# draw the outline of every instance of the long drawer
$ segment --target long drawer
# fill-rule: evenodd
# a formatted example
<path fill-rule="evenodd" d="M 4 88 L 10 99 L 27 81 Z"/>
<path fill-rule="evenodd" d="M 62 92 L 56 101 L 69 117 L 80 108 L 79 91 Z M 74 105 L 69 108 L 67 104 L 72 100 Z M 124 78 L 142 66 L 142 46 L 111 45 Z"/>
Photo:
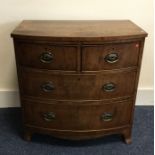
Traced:
<path fill-rule="evenodd" d="M 109 99 L 122 97 L 129 96 L 133 95 L 134 91 L 134 84 L 136 75 L 136 71 L 134 70 L 123 71 L 105 72 L 89 74 L 62 74 L 62 72 L 53 73 L 52 71 L 48 71 L 32 70 L 21 68 L 21 71 L 19 72 L 21 89 L 21 93 L 24 95 L 45 98 L 63 100 L 63 99 L 68 100 L 76 99 L 78 100 L 82 99 L 86 100 L 90 100 Z"/>
<path fill-rule="evenodd" d="M 35 101 L 23 101 L 24 119 L 24 123 L 30 125 L 46 128 L 62 130 L 97 130 L 104 129 L 113 128 L 129 124 L 130 122 L 130 117 L 132 109 L 132 101 L 114 102 L 115 103 L 100 104 L 97 102 L 88 102 L 88 104 L 73 103 L 71 104 L 57 104 L 56 102 L 52 104 L 43 104 L 39 102 Z"/>

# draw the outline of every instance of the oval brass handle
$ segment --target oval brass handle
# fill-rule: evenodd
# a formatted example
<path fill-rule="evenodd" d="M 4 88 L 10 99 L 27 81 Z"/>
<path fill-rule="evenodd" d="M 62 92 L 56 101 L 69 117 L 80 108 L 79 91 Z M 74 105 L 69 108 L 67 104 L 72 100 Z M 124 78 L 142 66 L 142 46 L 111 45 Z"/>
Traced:
<path fill-rule="evenodd" d="M 106 113 L 108 112 L 104 113 L 101 115 L 101 120 L 106 121 L 104 122 L 112 121 L 113 117 L 113 114 L 111 113 Z"/>
<path fill-rule="evenodd" d="M 41 89 L 45 92 L 50 92 L 55 89 L 55 88 L 52 82 L 45 82 L 45 83 L 41 85 Z"/>
<path fill-rule="evenodd" d="M 54 57 L 54 55 L 50 52 L 45 52 L 43 53 L 42 53 L 40 57 L 40 61 L 43 63 L 51 63 Z"/>
<path fill-rule="evenodd" d="M 113 83 L 107 83 L 103 85 L 102 89 L 106 92 L 112 92 L 116 89 L 116 85 Z"/>
<path fill-rule="evenodd" d="M 109 63 L 114 63 L 118 61 L 119 59 L 118 54 L 116 53 L 111 53 L 105 56 L 105 61 Z"/>
<path fill-rule="evenodd" d="M 50 122 L 54 120 L 55 118 L 55 114 L 52 112 L 47 112 L 43 114 L 43 119 L 48 122 Z"/>

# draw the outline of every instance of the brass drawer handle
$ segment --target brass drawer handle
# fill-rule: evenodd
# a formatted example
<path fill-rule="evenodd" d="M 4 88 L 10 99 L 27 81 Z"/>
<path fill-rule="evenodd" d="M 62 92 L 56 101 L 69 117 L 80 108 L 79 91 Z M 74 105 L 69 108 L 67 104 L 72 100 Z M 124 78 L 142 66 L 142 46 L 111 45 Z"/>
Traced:
<path fill-rule="evenodd" d="M 45 52 L 43 53 L 42 53 L 40 57 L 40 61 L 43 63 L 51 63 L 54 57 L 54 55 L 50 52 Z"/>
<path fill-rule="evenodd" d="M 105 61 L 109 63 L 116 63 L 119 59 L 118 54 L 116 53 L 111 53 L 105 56 Z"/>
<path fill-rule="evenodd" d="M 101 115 L 101 120 L 106 121 L 104 122 L 112 121 L 113 117 L 113 114 L 111 113 L 105 113 Z"/>
<path fill-rule="evenodd" d="M 113 83 L 107 83 L 103 85 L 102 89 L 106 92 L 111 92 L 115 91 L 116 87 L 117 86 Z"/>
<path fill-rule="evenodd" d="M 45 92 L 50 92 L 54 90 L 55 88 L 52 82 L 47 82 L 41 85 L 41 89 Z"/>
<path fill-rule="evenodd" d="M 52 112 L 47 112 L 43 114 L 43 119 L 48 122 L 50 122 L 54 120 L 55 118 L 55 114 Z"/>

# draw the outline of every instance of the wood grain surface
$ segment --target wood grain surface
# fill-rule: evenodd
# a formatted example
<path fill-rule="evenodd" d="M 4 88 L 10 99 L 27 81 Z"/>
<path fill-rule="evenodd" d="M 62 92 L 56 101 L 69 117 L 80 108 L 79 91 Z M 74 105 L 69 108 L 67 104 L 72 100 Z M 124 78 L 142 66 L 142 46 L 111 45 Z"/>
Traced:
<path fill-rule="evenodd" d="M 147 33 L 139 27 L 132 22 L 128 20 L 93 20 L 95 21 L 89 20 L 85 21 L 75 20 L 68 21 L 64 20 L 57 20 L 53 21 L 43 20 L 25 20 L 12 32 L 12 36 L 15 38 L 23 38 L 21 39 L 27 38 L 48 39 L 60 41 L 64 40 L 67 41 L 89 41 L 93 40 L 96 41 L 120 39 L 139 38 L 147 36 Z"/>

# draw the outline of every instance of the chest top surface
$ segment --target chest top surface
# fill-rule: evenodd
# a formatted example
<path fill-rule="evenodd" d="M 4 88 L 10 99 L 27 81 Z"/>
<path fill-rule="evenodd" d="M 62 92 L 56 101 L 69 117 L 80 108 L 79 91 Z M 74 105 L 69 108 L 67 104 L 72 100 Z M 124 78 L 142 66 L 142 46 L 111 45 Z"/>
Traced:
<path fill-rule="evenodd" d="M 57 41 L 65 40 L 66 41 L 99 41 L 119 39 L 126 39 L 139 38 L 146 37 L 147 33 L 142 29 L 132 22 L 128 20 L 82 20 L 51 20 L 23 20 L 19 26 L 12 32 L 11 36 L 15 38 L 30 39 L 36 39 L 34 38 L 43 39 L 49 39 Z"/>

